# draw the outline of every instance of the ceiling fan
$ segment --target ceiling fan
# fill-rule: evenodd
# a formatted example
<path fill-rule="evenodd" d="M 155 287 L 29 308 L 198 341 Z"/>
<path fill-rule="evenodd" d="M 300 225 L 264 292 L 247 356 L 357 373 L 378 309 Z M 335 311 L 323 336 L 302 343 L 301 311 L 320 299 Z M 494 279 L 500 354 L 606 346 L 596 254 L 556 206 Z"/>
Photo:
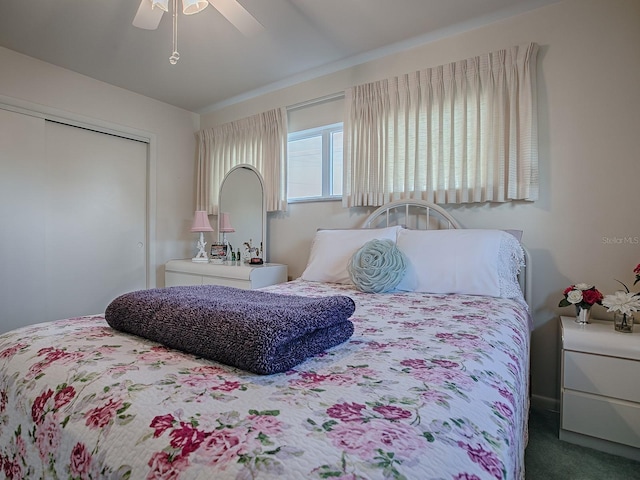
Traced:
<path fill-rule="evenodd" d="M 237 0 L 182 0 L 182 14 L 189 15 L 197 13 L 205 9 L 209 4 L 217 10 L 236 28 L 246 36 L 251 37 L 265 29 Z M 142 0 L 133 21 L 134 26 L 142 29 L 153 30 L 157 29 L 164 12 L 169 12 L 169 0 Z M 173 52 L 170 58 L 170 64 L 176 64 L 179 58 L 179 54 L 177 50 L 177 23 L 178 11 L 177 6 L 178 0 L 172 0 L 173 32 Z"/>

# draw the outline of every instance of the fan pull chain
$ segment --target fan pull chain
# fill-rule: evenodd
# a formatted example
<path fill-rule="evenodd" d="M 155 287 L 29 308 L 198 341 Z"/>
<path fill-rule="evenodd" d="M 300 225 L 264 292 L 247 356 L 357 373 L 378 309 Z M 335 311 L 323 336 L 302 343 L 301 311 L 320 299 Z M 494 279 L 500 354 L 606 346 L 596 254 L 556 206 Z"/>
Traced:
<path fill-rule="evenodd" d="M 178 22 L 177 0 L 173 0 L 173 52 L 169 59 L 170 63 L 174 65 L 179 61 L 180 55 L 177 49 L 177 20 Z"/>

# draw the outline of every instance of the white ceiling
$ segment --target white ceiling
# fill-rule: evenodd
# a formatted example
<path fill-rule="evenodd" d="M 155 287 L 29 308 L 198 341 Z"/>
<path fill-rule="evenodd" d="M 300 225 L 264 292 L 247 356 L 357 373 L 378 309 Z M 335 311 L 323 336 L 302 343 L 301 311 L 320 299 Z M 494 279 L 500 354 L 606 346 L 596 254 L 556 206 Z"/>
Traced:
<path fill-rule="evenodd" d="M 132 91 L 196 112 L 203 112 L 255 94 L 289 85 L 454 33 L 558 1 L 554 0 L 238 0 L 266 29 L 252 39 L 245 37 L 211 6 L 198 14 L 187 16 L 180 14 L 178 26 L 178 47 L 181 57 L 176 66 L 169 63 L 172 46 L 172 23 L 170 14 L 164 14 L 158 29 L 152 31 L 135 28 L 131 25 L 141 0 L 0 0 L 0 45 L 10 49 Z"/>

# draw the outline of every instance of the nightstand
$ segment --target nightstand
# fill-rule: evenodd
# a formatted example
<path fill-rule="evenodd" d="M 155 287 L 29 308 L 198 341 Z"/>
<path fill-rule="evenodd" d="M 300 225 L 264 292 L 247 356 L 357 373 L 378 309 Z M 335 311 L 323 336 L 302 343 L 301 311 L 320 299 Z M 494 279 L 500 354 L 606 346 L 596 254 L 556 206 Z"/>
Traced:
<path fill-rule="evenodd" d="M 221 264 L 205 263 L 196 263 L 187 258 L 183 260 L 171 260 L 165 264 L 165 286 L 196 285 L 218 285 L 246 289 L 254 289 L 285 282 L 287 281 L 288 270 L 286 265 L 271 263 L 267 263 L 260 265 L 255 265 L 233 262 L 226 262 Z"/>
<path fill-rule="evenodd" d="M 561 415 L 559 436 L 561 440 L 582 445 L 640 461 L 640 329 L 635 329 L 634 333 L 621 333 L 614 331 L 613 322 L 597 320 L 585 325 L 576 324 L 573 317 L 562 316 L 561 321 L 562 355 L 561 362 Z"/>

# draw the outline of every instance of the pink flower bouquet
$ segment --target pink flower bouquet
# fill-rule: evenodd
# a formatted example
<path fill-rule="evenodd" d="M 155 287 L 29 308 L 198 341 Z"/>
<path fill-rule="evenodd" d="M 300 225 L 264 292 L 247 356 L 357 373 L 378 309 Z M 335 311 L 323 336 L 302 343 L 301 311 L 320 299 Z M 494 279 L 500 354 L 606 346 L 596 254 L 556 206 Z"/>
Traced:
<path fill-rule="evenodd" d="M 590 309 L 595 304 L 601 304 L 603 299 L 603 295 L 595 286 L 583 283 L 579 283 L 566 288 L 563 293 L 564 297 L 559 303 L 558 307 L 564 307 L 573 305 L 585 309 Z"/>

